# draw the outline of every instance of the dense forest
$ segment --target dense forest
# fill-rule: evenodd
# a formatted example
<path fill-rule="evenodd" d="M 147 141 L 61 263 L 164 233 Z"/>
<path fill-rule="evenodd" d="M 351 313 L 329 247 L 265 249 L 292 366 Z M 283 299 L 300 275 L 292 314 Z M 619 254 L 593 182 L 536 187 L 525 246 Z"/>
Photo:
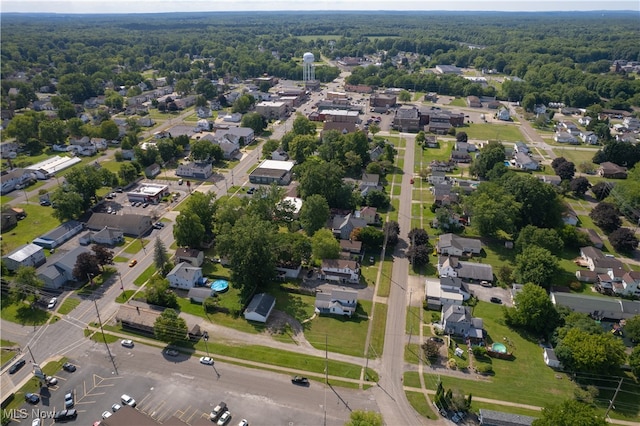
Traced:
<path fill-rule="evenodd" d="M 169 82 L 227 77 L 247 78 L 267 74 L 290 79 L 302 79 L 300 60 L 304 52 L 311 51 L 319 58 L 360 57 L 375 55 L 380 59 L 380 66 L 366 66 L 355 72 L 349 82 L 458 95 L 496 95 L 502 99 L 521 100 L 527 95 L 539 102 L 560 101 L 572 106 L 585 107 L 598 103 L 605 107 L 625 109 L 640 105 L 640 81 L 636 76 L 609 72 L 614 60 L 640 61 L 640 34 L 637 14 L 617 12 L 537 13 L 391 12 L 274 12 L 242 13 L 238 12 L 130 15 L 3 15 L 1 57 L 2 92 L 5 96 L 9 88 L 28 81 L 28 87 L 20 87 L 25 103 L 40 87 L 55 84 L 59 91 L 77 102 L 105 92 L 106 81 L 118 86 L 132 86 L 144 81 L 143 71 L 154 70 L 154 77 L 167 77 Z M 501 88 L 484 87 L 455 76 L 438 76 L 425 71 L 438 63 L 492 70 L 524 80 L 507 80 Z M 328 82 L 337 75 L 338 69 L 327 65 L 316 67 L 316 78 Z M 412 55 L 413 61 L 391 61 L 400 52 Z M 23 72 L 27 79 L 12 79 Z"/>

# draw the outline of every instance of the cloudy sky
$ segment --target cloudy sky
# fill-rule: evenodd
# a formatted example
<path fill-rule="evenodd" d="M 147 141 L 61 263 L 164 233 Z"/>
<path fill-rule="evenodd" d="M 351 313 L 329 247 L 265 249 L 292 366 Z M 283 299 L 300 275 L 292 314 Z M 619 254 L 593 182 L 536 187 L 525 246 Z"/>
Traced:
<path fill-rule="evenodd" d="M 219 11 L 337 10 L 444 10 L 467 11 L 576 11 L 599 10 L 631 10 L 636 12 L 640 11 L 640 2 L 636 0 L 603 1 L 581 0 L 458 0 L 406 0 L 398 2 L 387 0 L 319 0 L 314 1 L 294 0 L 211 0 L 207 1 L 195 0 L 109 0 L 2 0 L 0 8 L 1 13 L 17 12 L 36 13 L 124 13 Z"/>

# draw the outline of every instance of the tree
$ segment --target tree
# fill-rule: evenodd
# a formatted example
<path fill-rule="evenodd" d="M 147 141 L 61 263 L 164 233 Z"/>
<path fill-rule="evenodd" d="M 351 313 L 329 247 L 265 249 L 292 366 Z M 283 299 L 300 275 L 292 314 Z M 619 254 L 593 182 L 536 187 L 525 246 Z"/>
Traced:
<path fill-rule="evenodd" d="M 558 261 L 556 257 L 551 254 L 549 250 L 536 246 L 530 246 L 523 249 L 522 253 L 516 256 L 516 265 L 514 271 L 514 275 L 517 282 L 532 283 L 548 288 L 550 287 L 552 278 L 556 276 L 558 269 Z"/>
<path fill-rule="evenodd" d="M 544 248 L 557 255 L 561 253 L 564 247 L 564 243 L 555 229 L 540 228 L 530 225 L 528 225 L 521 230 L 515 243 L 516 249 L 521 252 L 526 248 L 533 245 Z"/>
<path fill-rule="evenodd" d="M 383 226 L 383 231 L 386 237 L 386 245 L 393 247 L 398 244 L 400 229 L 398 222 L 394 221 L 387 221 Z"/>
<path fill-rule="evenodd" d="M 477 190 L 469 196 L 464 199 L 465 208 L 472 214 L 473 220 L 473 224 L 482 236 L 496 236 L 500 230 L 510 235 L 516 231 L 516 224 L 515 222 L 520 214 L 521 204 L 517 202 L 513 196 L 506 193 L 506 191 L 496 183 L 484 182 L 479 185 Z"/>
<path fill-rule="evenodd" d="M 419 246 L 424 245 L 428 246 L 430 245 L 428 233 L 424 229 L 418 228 L 414 228 L 408 232 L 408 238 L 412 245 Z"/>
<path fill-rule="evenodd" d="M 38 128 L 38 132 L 40 140 L 44 143 L 48 145 L 59 144 L 64 144 L 66 137 L 66 125 L 63 121 L 58 119 L 52 120 L 45 120 L 40 122 Z"/>
<path fill-rule="evenodd" d="M 293 133 L 296 135 L 316 135 L 316 127 L 314 123 L 310 121 L 307 117 L 302 116 L 298 116 L 294 121 L 293 126 Z"/>
<path fill-rule="evenodd" d="M 94 244 L 91 249 L 95 258 L 97 262 L 101 267 L 104 272 L 104 266 L 114 264 L 113 257 L 114 259 L 114 252 L 105 247 L 100 245 Z"/>
<path fill-rule="evenodd" d="M 242 127 L 247 127 L 252 129 L 256 135 L 260 135 L 263 131 L 265 127 L 264 121 L 261 115 L 257 113 L 248 113 L 243 116 L 241 123 Z"/>
<path fill-rule="evenodd" d="M 160 271 L 164 271 L 165 265 L 169 260 L 169 256 L 166 249 L 165 245 L 159 237 L 156 237 L 154 248 L 154 262 L 156 269 Z"/>
<path fill-rule="evenodd" d="M 411 93 L 406 90 L 401 90 L 399 94 L 398 95 L 398 100 L 401 102 L 409 102 L 411 99 Z"/>
<path fill-rule="evenodd" d="M 494 168 L 494 166 L 502 164 L 504 168 L 505 154 L 505 148 L 500 142 L 491 141 L 480 150 L 480 155 L 471 166 L 470 171 L 473 175 L 477 175 L 478 177 L 485 178 L 489 172 Z"/>
<path fill-rule="evenodd" d="M 153 276 L 147 283 L 145 290 L 145 296 L 148 304 L 170 308 L 178 308 L 178 304 L 176 295 L 169 287 L 169 281 L 159 276 Z"/>
<path fill-rule="evenodd" d="M 317 231 L 312 238 L 312 251 L 313 257 L 319 260 L 326 259 L 337 259 L 340 251 L 340 245 L 334 236 L 331 230 L 324 228 Z"/>
<path fill-rule="evenodd" d="M 163 161 L 163 162 L 167 162 L 173 159 L 177 155 L 178 151 L 173 141 L 168 138 L 159 140 L 156 144 L 159 154 Z"/>
<path fill-rule="evenodd" d="M 388 207 L 390 203 L 390 199 L 388 195 L 383 191 L 374 189 L 369 191 L 368 192 L 364 200 L 364 204 L 368 206 L 384 209 Z"/>
<path fill-rule="evenodd" d="M 212 143 L 205 139 L 200 139 L 191 143 L 191 156 L 194 160 L 199 161 L 205 161 L 209 160 L 212 152 Z"/>
<path fill-rule="evenodd" d="M 541 413 L 541 417 L 533 421 L 532 426 L 573 426 L 577 425 L 584 426 L 607 426 L 607 421 L 597 413 L 593 407 L 573 400 L 565 400 L 565 401 L 543 408 Z"/>
<path fill-rule="evenodd" d="M 193 192 L 186 202 L 186 208 L 182 211 L 187 211 L 196 215 L 201 225 L 204 227 L 205 235 L 210 237 L 213 233 L 213 222 L 216 209 L 215 198 L 215 192 L 204 193 L 198 192 Z"/>
<path fill-rule="evenodd" d="M 100 136 L 107 140 L 115 140 L 119 138 L 119 130 L 117 124 L 112 120 L 104 120 L 100 125 Z"/>
<path fill-rule="evenodd" d="M 217 238 L 217 243 L 220 254 L 228 257 L 232 271 L 232 282 L 241 289 L 242 300 L 246 300 L 257 291 L 266 287 L 274 277 L 276 254 L 273 249 L 277 227 L 270 222 L 263 220 L 256 216 L 247 214 L 238 219 L 233 227 L 229 225 L 224 226 Z"/>
<path fill-rule="evenodd" d="M 31 301 L 36 301 L 38 290 L 44 286 L 44 282 L 37 277 L 37 273 L 35 268 L 30 266 L 21 266 L 17 269 L 14 281 L 15 285 L 12 290 L 13 297 L 17 300 L 22 300 L 28 296 L 31 296 Z"/>
<path fill-rule="evenodd" d="M 138 171 L 134 165 L 130 163 L 121 164 L 118 172 L 118 176 L 123 184 L 125 186 L 132 182 L 136 179 L 138 175 Z"/>
<path fill-rule="evenodd" d="M 322 195 L 315 194 L 308 197 L 303 204 L 299 213 L 299 219 L 303 229 L 304 229 L 308 236 L 313 236 L 315 232 L 324 227 L 328 220 L 330 211 L 329 206 L 326 200 Z"/>
<path fill-rule="evenodd" d="M 97 190 L 103 186 L 103 182 L 111 181 L 114 177 L 112 173 L 106 169 L 101 168 L 97 168 L 92 165 L 85 165 L 79 167 L 73 168 L 65 177 L 67 184 L 72 186 L 77 193 L 81 195 L 83 201 L 82 206 L 84 211 L 91 206 L 92 199 L 96 196 Z"/>
<path fill-rule="evenodd" d="M 549 297 L 543 288 L 534 284 L 526 284 L 522 289 L 514 298 L 514 307 L 505 309 L 505 321 L 509 326 L 524 329 L 540 337 L 547 337 L 556 327 L 559 323 L 560 317 Z"/>
<path fill-rule="evenodd" d="M 89 252 L 85 252 L 78 255 L 77 259 L 72 272 L 74 278 L 79 281 L 82 281 L 86 278 L 97 276 L 101 272 L 99 267 L 98 260 L 95 255 L 94 255 Z"/>
<path fill-rule="evenodd" d="M 609 234 L 609 240 L 615 250 L 622 253 L 631 253 L 638 247 L 639 241 L 634 232 L 628 228 L 618 228 Z"/>
<path fill-rule="evenodd" d="M 552 168 L 555 172 L 559 166 L 567 162 L 566 158 L 562 157 L 557 157 L 552 160 L 551 165 Z"/>
<path fill-rule="evenodd" d="M 506 192 L 514 197 L 517 202 L 521 204 L 519 219 L 519 227 L 529 224 L 543 228 L 554 228 L 562 223 L 561 216 L 563 209 L 563 205 L 554 188 L 531 175 L 512 172 L 507 172 L 500 180 Z"/>
<path fill-rule="evenodd" d="M 317 194 L 322 195 L 327 201 L 330 207 L 341 207 L 342 202 L 341 197 L 342 193 L 344 172 L 340 166 L 333 162 L 327 162 L 318 160 L 306 161 L 301 165 L 299 173 L 300 177 L 298 190 L 301 198 L 305 199 L 312 195 Z"/>
<path fill-rule="evenodd" d="M 579 176 L 579 177 L 572 179 L 570 185 L 571 190 L 576 196 L 580 197 L 584 197 L 585 193 L 588 191 L 591 186 L 590 182 L 587 178 L 583 176 Z"/>
<path fill-rule="evenodd" d="M 175 88 L 176 92 L 182 96 L 184 96 L 190 93 L 192 89 L 192 81 L 188 79 L 184 78 L 186 79 L 181 79 L 176 82 Z"/>
<path fill-rule="evenodd" d="M 70 188 L 59 187 L 52 195 L 51 200 L 56 207 L 51 215 L 61 222 L 79 218 L 83 211 L 83 199 L 80 194 Z"/>
<path fill-rule="evenodd" d="M 563 180 L 572 180 L 575 174 L 575 166 L 573 162 L 566 161 L 556 166 L 558 167 L 554 169 L 557 175 Z"/>
<path fill-rule="evenodd" d="M 179 343 L 185 341 L 187 337 L 188 328 L 185 320 L 179 317 L 177 313 L 174 309 L 165 309 L 157 319 L 154 324 L 154 334 L 157 339 L 170 344 Z"/>
<path fill-rule="evenodd" d="M 271 158 L 271 154 L 279 148 L 280 144 L 279 140 L 273 139 L 268 139 L 263 145 L 262 150 L 263 154 L 263 158 Z"/>
<path fill-rule="evenodd" d="M 426 245 L 411 245 L 407 251 L 407 255 L 411 262 L 414 267 L 419 267 L 428 264 L 430 259 L 431 249 Z"/>
<path fill-rule="evenodd" d="M 626 336 L 635 344 L 640 343 L 640 315 L 635 315 L 635 316 L 627 320 L 623 330 Z"/>
<path fill-rule="evenodd" d="M 307 135 L 297 135 L 290 141 L 289 146 L 289 154 L 292 160 L 296 161 L 299 164 L 303 163 L 304 161 L 316 151 L 318 141 L 315 136 Z"/>
<path fill-rule="evenodd" d="M 612 204 L 605 202 L 601 202 L 589 213 L 589 217 L 594 221 L 594 223 L 604 231 L 610 233 L 619 228 L 622 223 L 619 210 Z"/>
<path fill-rule="evenodd" d="M 599 333 L 593 334 L 577 328 L 573 328 L 567 332 L 565 336 L 558 344 L 556 348 L 557 357 L 561 361 L 565 368 L 571 371 L 577 371 L 600 374 L 605 374 L 613 372 L 621 366 L 626 360 L 625 347 L 621 340 L 617 338 L 610 333 Z"/>
<path fill-rule="evenodd" d="M 355 410 L 351 412 L 349 421 L 345 423 L 345 426 L 381 426 L 384 424 L 383 419 L 381 414 L 373 411 Z"/>
<path fill-rule="evenodd" d="M 422 347 L 424 354 L 426 358 L 433 361 L 434 360 L 438 358 L 440 349 L 440 345 L 436 342 L 432 340 L 428 340 L 423 343 L 421 347 Z"/>
<path fill-rule="evenodd" d="M 200 247 L 204 237 L 205 228 L 201 223 L 199 218 L 195 213 L 188 211 L 184 211 L 176 218 L 176 222 L 173 229 L 173 233 L 176 243 L 180 247 Z"/>
<path fill-rule="evenodd" d="M 311 258 L 312 248 L 310 239 L 305 235 L 301 233 L 277 233 L 275 236 L 275 242 L 274 249 L 276 252 L 276 260 L 279 265 L 291 265 L 295 267 L 304 262 L 308 262 Z"/>
<path fill-rule="evenodd" d="M 384 233 L 378 228 L 370 226 L 363 227 L 365 228 L 360 228 L 356 238 L 357 240 L 361 241 L 364 246 L 371 249 L 376 248 L 380 248 L 384 241 Z"/>
<path fill-rule="evenodd" d="M 459 142 L 467 142 L 468 140 L 468 136 L 466 132 L 462 131 L 463 132 L 458 132 L 456 135 L 456 141 Z"/>

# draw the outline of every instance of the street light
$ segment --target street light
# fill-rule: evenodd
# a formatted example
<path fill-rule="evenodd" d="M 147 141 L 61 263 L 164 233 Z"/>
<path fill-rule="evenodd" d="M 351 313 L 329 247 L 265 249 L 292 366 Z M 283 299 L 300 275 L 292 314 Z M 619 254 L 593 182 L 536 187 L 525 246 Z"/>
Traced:
<path fill-rule="evenodd" d="M 203 334 L 203 339 L 205 343 L 206 353 L 207 351 L 207 356 L 209 356 L 208 346 L 207 341 L 208 343 L 208 337 L 209 339 L 208 333 L 206 330 Z"/>

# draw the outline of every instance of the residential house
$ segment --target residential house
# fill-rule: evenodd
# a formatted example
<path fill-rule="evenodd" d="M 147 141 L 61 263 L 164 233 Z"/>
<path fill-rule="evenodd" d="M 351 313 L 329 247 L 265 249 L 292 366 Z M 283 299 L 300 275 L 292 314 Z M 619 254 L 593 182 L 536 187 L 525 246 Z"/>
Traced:
<path fill-rule="evenodd" d="M 617 179 L 627 179 L 627 168 L 623 167 L 611 162 L 603 162 L 598 169 L 597 172 L 598 175 L 606 178 Z"/>
<path fill-rule="evenodd" d="M 467 285 L 460 278 L 456 277 L 440 277 L 440 286 L 443 291 L 457 293 L 463 296 L 463 300 L 467 300 L 471 297 L 471 293 L 469 290 Z"/>
<path fill-rule="evenodd" d="M 598 282 L 598 273 L 594 271 L 586 270 L 577 270 L 575 274 L 575 275 L 579 282 L 596 283 Z"/>
<path fill-rule="evenodd" d="M 443 184 L 449 181 L 448 180 L 448 179 L 445 173 L 446 172 L 438 171 L 433 171 L 428 177 L 427 179 L 430 184 L 434 185 L 439 184 Z"/>
<path fill-rule="evenodd" d="M 184 262 L 188 263 L 193 266 L 199 267 L 203 265 L 204 259 L 204 252 L 200 250 L 189 248 L 183 248 L 181 247 L 176 250 L 175 256 L 176 262 Z"/>
<path fill-rule="evenodd" d="M 631 271 L 625 273 L 622 277 L 620 281 L 613 283 L 613 289 L 614 293 L 618 295 L 640 297 L 640 271 Z"/>
<path fill-rule="evenodd" d="M 17 226 L 18 220 L 18 215 L 14 209 L 4 209 L 0 212 L 1 218 L 0 228 L 3 232 Z"/>
<path fill-rule="evenodd" d="M 467 105 L 468 107 L 477 108 L 482 108 L 482 104 L 478 96 L 468 96 L 467 99 Z"/>
<path fill-rule="evenodd" d="M 351 234 L 354 229 L 359 228 L 363 228 L 367 226 L 367 221 L 364 219 L 355 217 L 355 214 L 351 213 L 345 215 L 337 215 L 333 217 L 332 224 L 332 231 L 335 236 L 339 239 L 343 239 L 347 240 L 351 238 Z"/>
<path fill-rule="evenodd" d="M 64 285 L 69 281 L 77 281 L 73 275 L 73 271 L 79 255 L 83 253 L 90 253 L 90 250 L 81 246 L 79 246 L 67 252 L 59 252 L 49 258 L 48 262 L 39 267 L 36 272 L 38 278 L 44 282 L 44 287 L 48 289 L 58 289 Z"/>
<path fill-rule="evenodd" d="M 124 233 L 120 229 L 114 228 L 110 228 L 106 226 L 103 229 L 91 235 L 91 241 L 97 244 L 101 244 L 106 245 L 113 246 L 118 244 L 124 242 Z"/>
<path fill-rule="evenodd" d="M 434 199 L 436 205 L 441 206 L 445 206 L 453 204 L 458 202 L 459 198 L 457 193 L 452 191 L 452 185 L 446 184 L 437 184 L 430 188 L 430 192 L 432 192 Z"/>
<path fill-rule="evenodd" d="M 440 277 L 457 277 L 470 282 L 483 282 L 481 281 L 493 282 L 493 275 L 492 266 L 490 265 L 473 262 L 460 261 L 457 257 L 451 256 L 439 256 L 438 261 L 438 272 Z"/>
<path fill-rule="evenodd" d="M 32 171 L 30 170 L 20 168 L 16 168 L 0 176 L 0 180 L 1 184 L 0 193 L 2 194 L 6 194 L 16 189 L 21 189 L 31 181 L 36 179 Z"/>
<path fill-rule="evenodd" d="M 438 148 L 439 144 L 438 145 L 437 139 L 435 135 L 425 135 L 425 140 L 424 145 L 429 148 Z"/>
<path fill-rule="evenodd" d="M 440 236 L 436 245 L 437 252 L 442 255 L 465 256 L 470 256 L 474 254 L 480 254 L 481 250 L 482 250 L 481 241 L 477 239 L 465 238 L 452 233 L 448 233 Z"/>
<path fill-rule="evenodd" d="M 160 174 L 161 172 L 161 166 L 156 163 L 153 164 L 145 168 L 144 171 L 145 176 L 150 179 L 154 178 Z"/>
<path fill-rule="evenodd" d="M 2 257 L 5 267 L 10 271 L 15 271 L 21 267 L 32 267 L 36 268 L 45 263 L 46 261 L 44 251 L 42 247 L 32 243 L 22 246 L 21 246 L 21 247 Z"/>
<path fill-rule="evenodd" d="M 120 229 L 126 235 L 137 237 L 144 235 L 152 226 L 151 216 L 132 214 L 123 214 L 113 215 L 105 213 L 93 213 L 89 219 L 86 225 L 88 229 L 96 231 L 102 230 L 105 227 Z"/>
<path fill-rule="evenodd" d="M 283 147 L 278 147 L 278 149 L 277 149 L 271 153 L 271 159 L 277 161 L 286 161 L 290 158 L 289 157 L 288 153 L 281 148 Z"/>
<path fill-rule="evenodd" d="M 297 279 L 302 271 L 302 265 L 299 263 L 287 262 L 283 262 L 277 264 L 275 268 L 278 274 L 278 278 L 282 280 L 286 280 L 288 278 Z"/>
<path fill-rule="evenodd" d="M 635 301 L 616 298 L 607 298 L 569 293 L 550 292 L 550 297 L 553 304 L 567 307 L 576 312 L 584 313 L 597 320 L 604 320 L 619 321 L 623 319 L 630 319 L 640 313 L 640 301 Z"/>
<path fill-rule="evenodd" d="M 606 274 L 610 271 L 624 271 L 622 262 L 610 256 L 605 256 L 603 252 L 600 249 L 590 246 L 580 248 L 580 255 L 587 263 L 589 270 L 594 271 L 600 274 Z"/>
<path fill-rule="evenodd" d="M 175 172 L 176 175 L 182 177 L 186 177 L 198 179 L 208 179 L 213 173 L 212 164 L 208 162 L 190 162 L 186 164 L 180 164 Z"/>
<path fill-rule="evenodd" d="M 261 293 L 255 295 L 247 307 L 244 311 L 245 320 L 266 323 L 275 306 L 276 301 L 275 297 L 265 293 Z"/>
<path fill-rule="evenodd" d="M 514 158 L 515 166 L 520 169 L 527 170 L 538 170 L 539 166 L 538 162 L 526 154 L 520 153 L 515 153 Z"/>
<path fill-rule="evenodd" d="M 349 260 L 355 260 L 357 261 L 361 259 L 362 253 L 362 242 L 355 240 L 346 240 L 340 239 L 341 258 Z"/>
<path fill-rule="evenodd" d="M 470 154 L 466 151 L 458 151 L 454 150 L 451 152 L 451 156 L 450 158 L 452 162 L 459 163 L 470 163 L 472 159 Z"/>
<path fill-rule="evenodd" d="M 591 228 L 580 228 L 580 231 L 586 233 L 592 245 L 597 248 L 600 249 L 604 246 L 603 242 L 601 238 L 595 230 Z"/>
<path fill-rule="evenodd" d="M 203 281 L 202 269 L 191 265 L 185 262 L 180 262 L 168 273 L 166 277 L 169 282 L 169 286 L 173 288 L 184 289 L 190 289 L 193 287 L 201 285 Z"/>
<path fill-rule="evenodd" d="M 156 321 L 163 311 L 151 309 L 149 305 L 143 304 L 121 304 L 116 315 L 116 321 L 124 328 L 142 332 L 149 334 L 153 334 Z"/>
<path fill-rule="evenodd" d="M 502 121 L 510 121 L 511 119 L 509 110 L 506 108 L 501 108 L 497 113 L 497 118 Z"/>
<path fill-rule="evenodd" d="M 584 131 L 580 133 L 580 137 L 583 141 L 584 143 L 592 145 L 597 145 L 598 143 L 598 137 L 594 132 L 590 131 Z"/>
<path fill-rule="evenodd" d="M 230 127 L 226 128 L 220 128 L 216 130 L 215 135 L 217 139 L 225 139 L 237 145 L 242 146 L 248 145 L 254 142 L 255 138 L 255 133 L 253 129 L 246 127 Z"/>
<path fill-rule="evenodd" d="M 580 131 L 576 124 L 572 122 L 568 121 L 564 122 L 560 122 L 557 127 L 559 131 L 569 133 L 574 136 L 578 136 L 580 133 Z"/>
<path fill-rule="evenodd" d="M 355 218 L 359 219 L 363 219 L 367 225 L 371 225 L 375 224 L 379 222 L 379 217 L 377 213 L 377 208 L 368 206 L 363 206 L 360 210 L 356 210 L 354 213 Z"/>
<path fill-rule="evenodd" d="M 585 127 L 589 125 L 593 119 L 589 116 L 583 116 L 585 117 L 580 117 L 578 120 L 579 124 L 580 124 Z"/>
<path fill-rule="evenodd" d="M 321 271 L 322 279 L 324 279 L 341 283 L 359 283 L 360 279 L 360 270 L 358 262 L 350 260 L 336 259 L 324 259 L 322 262 Z"/>
<path fill-rule="evenodd" d="M 47 249 L 52 249 L 58 247 L 68 240 L 82 231 L 84 227 L 83 223 L 73 220 L 64 223 L 53 230 L 33 240 L 33 243 Z"/>
<path fill-rule="evenodd" d="M 546 365 L 552 368 L 558 369 L 561 368 L 561 364 L 557 357 L 553 348 L 544 348 L 543 351 L 543 358 Z"/>
<path fill-rule="evenodd" d="M 546 106 L 543 104 L 536 104 L 534 107 L 533 112 L 537 115 L 546 113 Z"/>
<path fill-rule="evenodd" d="M 560 184 L 562 180 L 559 176 L 555 175 L 537 175 L 536 177 L 543 182 L 546 183 L 556 186 L 560 185 Z"/>
<path fill-rule="evenodd" d="M 640 129 L 640 121 L 638 118 L 634 117 L 625 117 L 622 124 L 623 124 L 628 131 L 635 131 Z"/>
<path fill-rule="evenodd" d="M 567 132 L 556 132 L 554 136 L 554 140 L 559 143 L 579 144 L 579 142 L 577 138 L 573 135 Z"/>
<path fill-rule="evenodd" d="M 508 413 L 484 409 L 480 409 L 478 417 L 479 423 L 482 426 L 531 426 L 536 418 L 528 416 Z"/>
<path fill-rule="evenodd" d="M 433 171 L 431 172 L 438 171 L 451 172 L 455 167 L 455 163 L 451 161 L 444 161 L 432 160 L 429 165 L 429 168 Z"/>
<path fill-rule="evenodd" d="M 434 310 L 441 310 L 443 305 L 462 305 L 464 300 L 463 294 L 453 291 L 447 291 L 440 286 L 440 282 L 434 279 L 425 279 L 425 298 L 428 308 Z"/>
<path fill-rule="evenodd" d="M 442 309 L 441 320 L 442 329 L 448 334 L 453 335 L 476 339 L 483 339 L 483 322 L 481 318 L 476 318 L 472 317 L 470 307 L 458 305 L 452 304 L 454 305 L 443 305 Z"/>
<path fill-rule="evenodd" d="M 351 316 L 356 312 L 358 300 L 358 293 L 356 290 L 344 289 L 334 289 L 327 293 L 322 292 L 316 293 L 315 308 L 316 312 L 320 314 L 330 314 Z"/>
<path fill-rule="evenodd" d="M 562 220 L 565 225 L 575 226 L 579 223 L 579 219 L 576 213 L 572 210 L 568 210 L 562 213 Z"/>
<path fill-rule="evenodd" d="M 514 152 L 517 153 L 521 153 L 528 154 L 530 153 L 530 149 L 529 148 L 525 143 L 521 141 L 517 141 L 514 145 Z"/>

